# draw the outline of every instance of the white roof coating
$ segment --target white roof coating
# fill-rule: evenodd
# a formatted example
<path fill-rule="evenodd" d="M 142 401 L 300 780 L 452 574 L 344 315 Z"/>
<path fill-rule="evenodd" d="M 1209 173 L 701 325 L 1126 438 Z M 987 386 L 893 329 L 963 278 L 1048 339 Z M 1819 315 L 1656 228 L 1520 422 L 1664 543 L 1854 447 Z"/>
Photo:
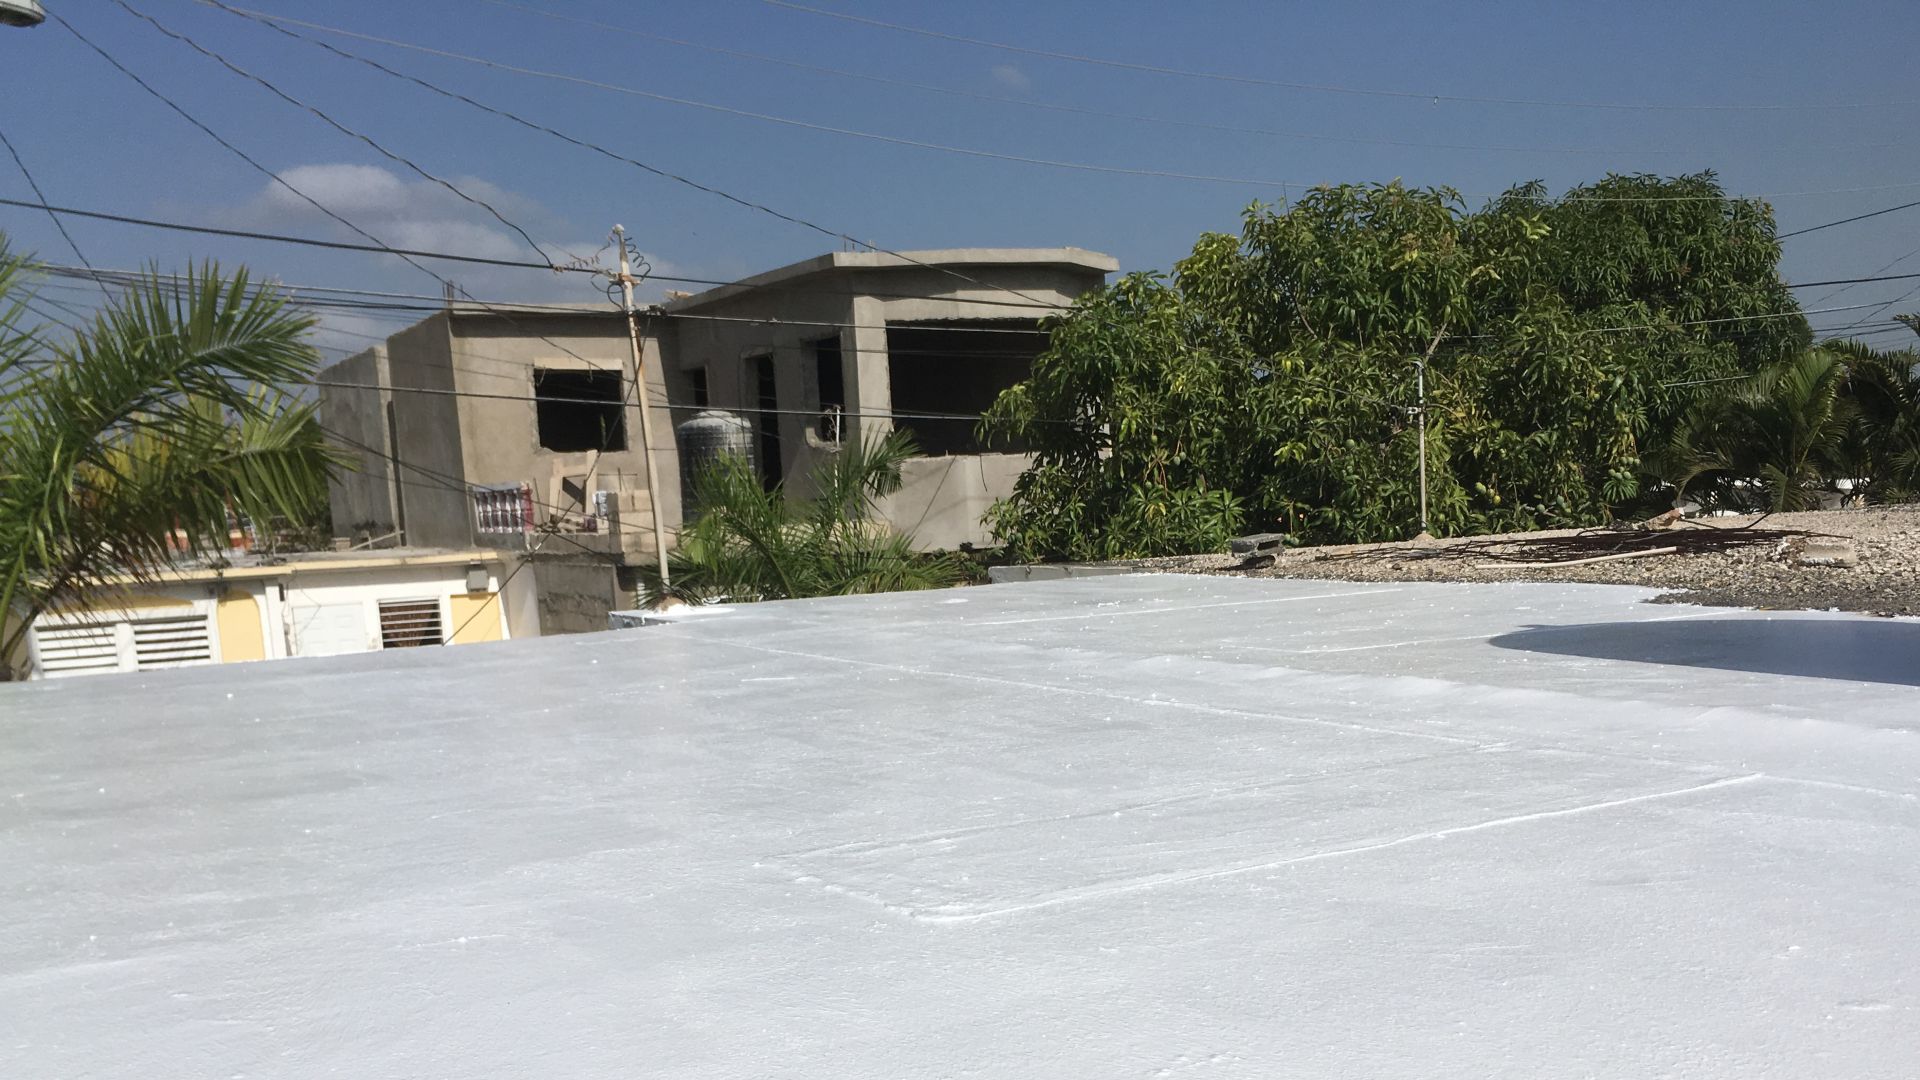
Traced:
<path fill-rule="evenodd" d="M 1592 585 L 1388 585 L 1141 575 L 744 607 L 725 617 L 620 633 L 0 687 L 0 1076 L 12 1078 L 1009 1077 L 1889 1078 L 1914 1076 L 1920 1051 L 1920 622 L 1645 605 L 1643 591 Z"/>

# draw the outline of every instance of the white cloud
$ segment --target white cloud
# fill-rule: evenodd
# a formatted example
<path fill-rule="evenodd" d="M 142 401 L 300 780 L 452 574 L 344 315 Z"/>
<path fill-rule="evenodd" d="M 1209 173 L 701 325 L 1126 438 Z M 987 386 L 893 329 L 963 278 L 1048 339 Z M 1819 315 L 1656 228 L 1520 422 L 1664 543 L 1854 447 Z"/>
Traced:
<path fill-rule="evenodd" d="M 316 203 L 390 246 L 502 259 L 538 259 L 524 239 L 482 207 L 430 180 L 409 180 L 379 166 L 332 163 L 295 166 L 278 174 L 282 183 L 270 181 L 233 215 L 251 227 L 285 229 L 290 222 L 305 227 L 322 226 L 357 240 L 365 238 L 312 204 Z M 531 200 L 520 198 L 478 178 L 460 177 L 449 182 L 473 198 L 492 207 L 537 239 L 556 224 L 552 215 Z"/>
<path fill-rule="evenodd" d="M 1020 91 L 1031 89 L 1032 81 L 1029 76 L 1013 64 L 1000 64 L 991 69 L 990 74 L 993 81 L 1004 88 Z"/>
<path fill-rule="evenodd" d="M 542 258 L 516 233 L 479 207 L 431 181 L 407 178 L 380 166 L 327 162 L 287 168 L 279 177 L 387 246 L 535 263 Z M 423 265 L 456 283 L 466 294 L 485 301 L 603 303 L 605 282 L 586 276 L 421 259 Z M 511 192 L 479 178 L 459 176 L 450 182 L 526 230 L 556 264 L 579 261 L 611 268 L 617 259 L 605 235 L 582 239 L 561 218 L 534 199 Z M 363 242 L 367 239 L 281 184 L 269 180 L 248 200 L 222 215 L 237 227 Z M 290 251 L 288 261 L 275 263 L 273 276 L 292 286 L 341 285 L 423 295 L 427 304 L 438 298 L 442 286 L 416 270 L 380 257 L 371 275 L 343 281 L 337 271 L 316 273 L 297 270 L 301 258 Z M 316 342 L 337 350 L 360 351 L 397 330 L 404 322 L 339 311 L 322 311 Z M 677 283 L 648 281 L 635 292 L 641 303 L 658 302 Z M 640 254 L 652 274 L 681 274 L 687 271 L 657 254 Z"/>
<path fill-rule="evenodd" d="M 384 167 L 345 163 L 297 165 L 278 174 L 283 183 L 268 181 L 248 200 L 224 214 L 229 224 L 265 231 L 327 236 L 350 242 L 367 242 L 360 230 L 390 247 L 537 263 L 543 258 L 520 234 L 490 213 L 487 206 L 526 232 L 555 264 L 591 256 L 603 246 L 605 237 L 581 239 L 562 218 L 537 201 L 476 177 L 451 177 L 449 182 L 485 206 L 478 206 L 436 182 L 406 177 Z M 592 301 L 601 295 L 599 287 L 581 275 L 564 275 L 421 259 L 434 273 L 453 280 L 464 290 L 481 299 L 527 301 Z M 384 259 L 377 276 L 388 290 L 438 294 L 441 286 L 417 271 Z M 665 273 L 666 260 L 649 256 L 655 268 Z M 344 284 L 331 275 L 320 284 Z M 351 228 L 325 211 L 353 223 Z"/>

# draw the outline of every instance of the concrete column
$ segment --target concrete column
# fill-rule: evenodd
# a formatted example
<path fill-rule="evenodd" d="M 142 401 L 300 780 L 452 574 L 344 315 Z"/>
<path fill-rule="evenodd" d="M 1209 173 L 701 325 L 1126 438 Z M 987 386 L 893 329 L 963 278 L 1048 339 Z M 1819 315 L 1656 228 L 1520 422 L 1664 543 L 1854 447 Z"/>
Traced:
<path fill-rule="evenodd" d="M 886 352 L 885 301 L 874 297 L 856 296 L 853 301 L 850 321 L 854 324 L 845 337 L 857 377 L 847 379 L 849 411 L 861 414 L 854 429 L 863 438 L 882 438 L 892 430 L 893 424 L 888 414 L 892 408 L 889 358 Z"/>

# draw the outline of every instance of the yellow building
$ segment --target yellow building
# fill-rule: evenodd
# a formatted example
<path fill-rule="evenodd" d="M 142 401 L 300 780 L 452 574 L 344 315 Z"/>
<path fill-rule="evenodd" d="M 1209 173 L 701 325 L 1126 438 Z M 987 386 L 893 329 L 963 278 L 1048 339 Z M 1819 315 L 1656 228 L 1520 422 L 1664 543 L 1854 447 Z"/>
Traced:
<path fill-rule="evenodd" d="M 450 550 L 394 549 L 374 551 L 306 553 L 283 557 L 237 555 L 229 564 L 171 568 L 151 582 L 117 581 L 100 589 L 84 604 L 39 616 L 29 634 L 24 655 L 11 658 L 14 677 L 40 678 L 338 654 L 539 636 L 539 624 L 530 575 L 513 575 L 519 556 L 495 549 Z"/>

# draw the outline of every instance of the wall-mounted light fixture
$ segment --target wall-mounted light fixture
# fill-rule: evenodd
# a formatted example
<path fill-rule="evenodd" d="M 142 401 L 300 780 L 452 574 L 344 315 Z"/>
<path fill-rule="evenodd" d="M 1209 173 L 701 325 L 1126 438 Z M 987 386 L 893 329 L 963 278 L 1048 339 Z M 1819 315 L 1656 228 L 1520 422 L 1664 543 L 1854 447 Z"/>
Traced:
<path fill-rule="evenodd" d="M 37 0 L 0 0 L 0 25 L 27 27 L 39 25 L 45 18 L 45 10 Z"/>

